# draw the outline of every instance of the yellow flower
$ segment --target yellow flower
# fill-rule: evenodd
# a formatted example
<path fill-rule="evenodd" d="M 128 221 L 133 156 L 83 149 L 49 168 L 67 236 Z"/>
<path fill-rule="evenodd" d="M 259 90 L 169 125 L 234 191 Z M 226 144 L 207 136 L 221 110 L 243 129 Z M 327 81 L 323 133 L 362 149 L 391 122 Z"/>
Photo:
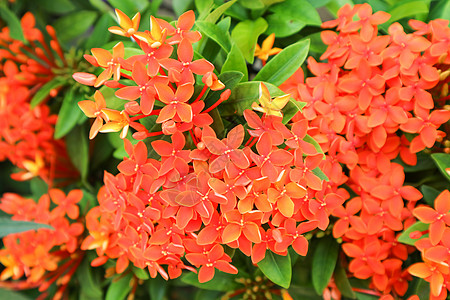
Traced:
<path fill-rule="evenodd" d="M 268 90 L 265 84 L 261 82 L 259 92 L 259 101 L 261 105 L 260 107 L 255 101 L 252 105 L 252 108 L 257 111 L 264 113 L 267 115 L 272 115 L 276 116 L 283 117 L 283 115 L 281 111 L 284 106 L 289 102 L 290 98 L 290 93 L 282 96 L 276 97 L 272 99 Z"/>
<path fill-rule="evenodd" d="M 269 56 L 271 56 L 277 54 L 283 50 L 279 48 L 272 48 L 274 43 L 275 38 L 275 34 L 273 33 L 272 33 L 264 40 L 261 47 L 257 44 L 255 49 L 255 53 L 254 55 L 263 61 L 263 65 L 268 60 Z"/>

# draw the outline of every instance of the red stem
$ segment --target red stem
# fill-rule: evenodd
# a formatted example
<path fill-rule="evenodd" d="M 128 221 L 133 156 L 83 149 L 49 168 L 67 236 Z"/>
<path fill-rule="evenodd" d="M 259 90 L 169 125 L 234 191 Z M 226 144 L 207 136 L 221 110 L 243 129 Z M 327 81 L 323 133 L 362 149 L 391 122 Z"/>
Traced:
<path fill-rule="evenodd" d="M 202 89 L 202 90 L 198 96 L 193 102 L 194 103 L 200 100 L 205 93 L 207 91 L 208 87 L 209 86 L 205 85 L 204 86 Z"/>

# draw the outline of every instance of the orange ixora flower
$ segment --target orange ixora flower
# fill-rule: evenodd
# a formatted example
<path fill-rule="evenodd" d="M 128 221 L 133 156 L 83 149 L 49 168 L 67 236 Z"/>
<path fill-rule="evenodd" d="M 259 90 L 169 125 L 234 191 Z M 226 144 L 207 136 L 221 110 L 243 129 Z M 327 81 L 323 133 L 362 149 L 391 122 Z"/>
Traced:
<path fill-rule="evenodd" d="M 87 117 L 91 118 L 95 118 L 90 130 L 89 137 L 91 140 L 97 135 L 100 129 L 103 125 L 103 119 L 107 117 L 103 115 L 102 109 L 106 108 L 106 103 L 104 97 L 100 91 L 96 91 L 94 95 L 94 101 L 86 100 L 78 102 L 78 105 L 83 112 L 84 112 Z"/>
<path fill-rule="evenodd" d="M 141 16 L 139 12 L 138 11 L 132 19 L 131 19 L 121 11 L 119 9 L 115 9 L 115 11 L 120 27 L 116 26 L 109 27 L 108 29 L 111 33 L 124 36 L 127 37 L 133 36 L 138 30 Z"/>
<path fill-rule="evenodd" d="M 273 46 L 275 39 L 275 35 L 276 34 L 272 33 L 264 40 L 261 47 L 257 44 L 256 44 L 254 56 L 255 56 L 262 60 L 264 65 L 270 56 L 277 54 L 282 51 L 282 49 L 277 47 L 273 48 Z"/>

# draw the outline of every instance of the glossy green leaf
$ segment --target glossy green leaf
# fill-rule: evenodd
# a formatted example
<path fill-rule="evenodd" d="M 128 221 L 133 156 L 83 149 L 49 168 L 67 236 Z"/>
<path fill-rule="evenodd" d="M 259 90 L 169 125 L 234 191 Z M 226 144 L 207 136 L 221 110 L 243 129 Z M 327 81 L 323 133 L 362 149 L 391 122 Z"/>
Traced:
<path fill-rule="evenodd" d="M 94 23 L 97 17 L 97 12 L 85 10 L 81 10 L 67 15 L 57 20 L 53 25 L 57 33 L 58 32 L 65 33 L 63 34 L 57 35 L 61 42 L 65 43 L 69 41 L 86 33 L 91 27 Z"/>
<path fill-rule="evenodd" d="M 87 177 L 89 169 L 89 143 L 88 132 L 85 126 L 76 126 L 66 137 L 66 143 L 67 151 L 71 160 L 73 164 L 77 169 L 80 173 L 82 179 L 85 180 Z"/>
<path fill-rule="evenodd" d="M 262 18 L 258 18 L 257 20 L 247 20 L 239 22 L 232 31 L 231 37 L 241 51 L 244 57 L 249 63 L 253 63 L 254 59 L 254 54 L 257 41 L 259 36 L 266 30 L 268 25 L 266 21 Z"/>
<path fill-rule="evenodd" d="M 228 53 L 231 49 L 231 39 L 229 35 L 228 31 L 223 31 L 218 25 L 205 21 L 198 21 L 194 24 L 196 24 L 201 32 L 209 38 L 216 42 L 222 49 Z"/>
<path fill-rule="evenodd" d="M 392 23 L 396 21 L 404 18 L 409 17 L 409 18 L 414 17 L 419 14 L 427 14 L 429 9 L 429 5 L 427 1 L 419 0 L 413 0 L 415 1 L 408 0 L 400 1 L 387 11 L 391 16 L 388 23 Z"/>
<path fill-rule="evenodd" d="M 298 101 L 291 97 L 289 102 L 286 105 L 283 110 L 283 123 L 286 124 L 300 111 L 301 111 L 306 104 L 307 103 Z"/>
<path fill-rule="evenodd" d="M 449 20 L 450 22 L 450 0 L 439 0 L 441 1 L 436 1 L 437 3 L 430 12 L 429 17 L 427 17 L 431 20 L 440 18 L 441 19 Z"/>
<path fill-rule="evenodd" d="M 93 271 L 90 265 L 90 260 L 85 258 L 80 265 L 76 273 L 76 276 L 80 284 L 80 293 L 86 298 L 92 299 L 96 299 L 100 300 L 103 299 L 103 290 L 100 284 L 100 278 L 96 275 L 97 273 Z"/>
<path fill-rule="evenodd" d="M 7 23 L 9 30 L 10 37 L 17 40 L 19 40 L 25 43 L 26 42 L 20 21 L 16 15 L 7 7 L 6 2 L 7 1 L 3 1 L 0 5 L 0 18 L 4 20 Z"/>
<path fill-rule="evenodd" d="M 188 10 L 192 7 L 193 7 L 194 0 L 172 0 L 172 6 L 174 11 L 177 16 L 179 16 Z"/>
<path fill-rule="evenodd" d="M 421 191 L 423 195 L 424 200 L 426 201 L 428 205 L 433 206 L 434 206 L 434 201 L 436 198 L 440 193 L 440 191 L 430 186 L 426 185 L 422 185 L 420 188 Z"/>
<path fill-rule="evenodd" d="M 10 234 L 19 233 L 32 230 L 42 229 L 48 229 L 53 230 L 53 227 L 49 225 L 45 224 L 38 223 L 26 221 L 16 221 L 6 217 L 0 217 L 0 237 L 2 237 L 6 236 Z"/>
<path fill-rule="evenodd" d="M 231 50 L 228 54 L 226 59 L 222 67 L 221 72 L 223 73 L 229 71 L 238 71 L 242 73 L 243 75 L 242 81 L 244 81 L 244 82 L 248 81 L 248 71 L 246 62 L 244 57 L 241 51 L 236 45 L 237 44 L 233 44 L 231 48 Z"/>
<path fill-rule="evenodd" d="M 312 265 L 312 282 L 315 289 L 318 294 L 322 294 L 332 276 L 333 272 L 335 268 L 338 256 L 339 250 L 339 245 L 333 237 L 329 236 L 320 240 L 316 249 L 314 253 Z"/>
<path fill-rule="evenodd" d="M 78 102 L 77 95 L 74 91 L 74 89 L 70 89 L 65 93 L 63 101 L 58 116 L 57 122 L 55 126 L 55 131 L 54 135 L 55 139 L 59 139 L 63 137 L 73 129 L 79 121 L 81 119 L 86 119 L 85 115 L 78 106 Z"/>
<path fill-rule="evenodd" d="M 214 1 L 212 0 L 194 0 L 196 9 L 199 13 L 197 20 L 204 20 L 209 14 L 214 7 Z"/>
<path fill-rule="evenodd" d="M 290 19 L 297 20 L 302 22 L 308 25 L 320 26 L 322 23 L 321 19 L 316 9 L 306 0 L 286 0 L 282 2 L 274 5 L 269 8 L 269 11 L 273 12 L 278 15 L 285 18 Z"/>
<path fill-rule="evenodd" d="M 277 86 L 281 85 L 285 81 L 300 68 L 307 56 L 309 48 L 310 40 L 302 40 L 285 48 L 279 53 L 270 60 L 257 74 L 254 79 L 256 81 L 263 81 L 268 82 Z"/>
<path fill-rule="evenodd" d="M 58 88 L 64 85 L 65 83 L 60 77 L 56 77 L 51 80 L 45 84 L 36 92 L 31 100 L 30 104 L 32 108 L 33 108 L 38 105 L 43 101 L 49 96 L 51 90 L 54 89 Z"/>
<path fill-rule="evenodd" d="M 338 262 L 335 269 L 334 274 L 334 281 L 337 287 L 343 296 L 344 296 L 351 299 L 356 299 L 356 296 L 348 279 L 348 277 L 345 270 L 339 262 Z"/>
<path fill-rule="evenodd" d="M 225 88 L 221 90 L 215 91 L 211 91 L 208 95 L 205 100 L 205 104 L 207 108 L 213 105 L 220 99 L 220 95 L 226 90 L 224 89 L 229 89 L 231 90 L 240 82 L 244 75 L 240 72 L 234 71 L 230 71 L 228 72 L 224 72 L 218 76 L 219 80 L 225 85 Z"/>
<path fill-rule="evenodd" d="M 274 33 L 277 38 L 286 37 L 296 33 L 307 25 L 302 21 L 298 20 L 278 14 L 270 14 L 266 19 L 268 23 L 268 27 L 265 34 L 269 35 Z"/>
<path fill-rule="evenodd" d="M 229 1 L 221 5 L 209 14 L 207 18 L 205 19 L 207 22 L 216 23 L 219 18 L 238 0 L 231 0 L 233 1 Z"/>
<path fill-rule="evenodd" d="M 329 179 L 325 173 L 318 167 L 312 170 L 312 172 L 318 177 L 322 180 L 324 180 L 328 182 L 329 180 Z"/>
<path fill-rule="evenodd" d="M 265 258 L 257 264 L 259 268 L 268 279 L 284 288 L 289 288 L 291 281 L 292 275 L 292 271 L 291 262 L 289 254 L 285 256 L 281 256 L 276 254 L 271 251 L 266 251 Z"/>
<path fill-rule="evenodd" d="M 56 0 L 58 1 L 52 0 L 39 0 L 39 7 L 43 9 L 45 11 L 52 13 L 61 14 L 65 14 L 73 11 L 76 10 L 76 6 L 69 0 Z"/>
<path fill-rule="evenodd" d="M 423 231 L 428 230 L 429 225 L 418 221 L 412 225 L 402 232 L 400 236 L 398 237 L 398 241 L 404 244 L 414 246 L 415 242 L 427 236 L 428 236 L 428 234 L 424 235 L 420 238 L 418 239 L 414 239 L 410 238 L 410 233 L 414 232 L 415 231 Z"/>
<path fill-rule="evenodd" d="M 352 6 L 352 7 L 354 6 L 354 2 L 351 0 L 332 0 L 327 3 L 326 6 L 328 10 L 332 15 L 336 17 L 337 16 L 337 12 L 340 8 L 346 4 L 348 4 Z"/>
<path fill-rule="evenodd" d="M 318 142 L 309 135 L 307 134 L 303 139 L 304 141 L 309 143 L 313 145 L 317 151 L 319 153 L 323 153 L 322 149 Z"/>
<path fill-rule="evenodd" d="M 116 277 L 108 287 L 105 300 L 122 300 L 126 299 L 127 296 L 131 290 L 130 281 L 132 279 L 132 275 L 133 274 L 129 273 L 128 274 L 124 276 L 120 274 Z"/>
<path fill-rule="evenodd" d="M 213 279 L 209 281 L 201 284 L 198 280 L 198 275 L 194 273 L 190 272 L 186 274 L 181 277 L 181 281 L 188 284 L 198 287 L 202 289 L 218 291 L 228 291 L 235 290 L 240 285 L 234 280 L 239 277 L 241 277 L 237 274 L 230 274 L 226 273 L 216 270 Z"/>
<path fill-rule="evenodd" d="M 153 278 L 149 280 L 149 287 L 150 299 L 153 300 L 163 300 L 166 293 L 168 289 L 168 282 L 160 276 L 155 277 L 157 278 Z"/>
<path fill-rule="evenodd" d="M 251 82 L 247 82 L 239 83 L 231 92 L 230 98 L 222 103 L 219 107 L 219 112 L 220 110 L 222 116 L 231 116 L 237 114 L 242 116 L 244 109 L 250 109 L 253 102 L 258 102 L 259 96 L 259 87 L 261 82 L 257 81 L 253 81 Z M 270 93 L 271 97 L 275 97 L 284 95 L 286 94 L 274 85 L 269 83 L 265 83 Z"/>
<path fill-rule="evenodd" d="M 434 161 L 441 173 L 450 181 L 450 154 L 444 153 L 435 153 L 430 155 L 432 156 L 431 157 Z"/>
<path fill-rule="evenodd" d="M 96 24 L 93 31 L 92 32 L 86 42 L 85 49 L 89 49 L 102 46 L 108 42 L 111 36 L 111 33 L 109 33 L 108 28 L 114 25 L 115 25 L 114 22 L 110 16 L 105 14 L 106 15 L 102 15 Z"/>

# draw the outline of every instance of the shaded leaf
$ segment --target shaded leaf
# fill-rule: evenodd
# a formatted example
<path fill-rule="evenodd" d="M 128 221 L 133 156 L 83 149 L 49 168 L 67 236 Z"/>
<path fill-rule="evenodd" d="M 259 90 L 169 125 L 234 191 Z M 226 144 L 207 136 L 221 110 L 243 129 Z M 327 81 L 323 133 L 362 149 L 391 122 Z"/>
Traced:
<path fill-rule="evenodd" d="M 336 265 L 337 260 L 339 251 L 339 245 L 334 238 L 330 237 L 326 237 L 318 241 L 319 242 L 313 257 L 312 270 L 312 282 L 315 289 L 318 294 L 321 295 L 328 284 L 331 278 Z"/>
<path fill-rule="evenodd" d="M 85 180 L 87 177 L 89 169 L 89 146 L 88 133 L 85 126 L 79 126 L 74 128 L 66 138 L 66 143 L 67 151 L 71 160 L 73 164 L 77 169 L 80 173 L 82 180 Z"/>
<path fill-rule="evenodd" d="M 59 139 L 63 137 L 72 130 L 77 123 L 82 119 L 86 120 L 86 117 L 78 106 L 77 102 L 78 98 L 75 93 L 73 88 L 65 93 L 61 108 L 58 114 L 58 118 L 55 127 L 54 138 Z"/>
<path fill-rule="evenodd" d="M 337 263 L 334 273 L 334 281 L 337 287 L 343 296 L 353 299 L 356 299 L 356 296 L 348 279 L 348 277 L 345 270 L 339 262 Z"/>
<path fill-rule="evenodd" d="M 302 21 L 291 18 L 278 14 L 270 14 L 266 19 L 268 23 L 268 27 L 265 34 L 269 35 L 274 33 L 276 37 L 280 38 L 281 37 L 286 37 L 296 33 L 306 26 L 306 23 L 302 22 Z"/>
<path fill-rule="evenodd" d="M 215 104 L 220 98 L 220 96 L 225 89 L 228 89 L 232 90 L 241 80 L 243 78 L 243 74 L 240 72 L 234 71 L 230 71 L 228 72 L 224 72 L 218 76 L 219 80 L 225 85 L 225 88 L 222 90 L 217 91 L 213 91 L 209 93 L 205 100 L 205 104 L 207 108 Z"/>
<path fill-rule="evenodd" d="M 436 1 L 437 3 L 430 12 L 428 19 L 432 20 L 437 19 L 442 19 L 449 20 L 450 22 L 450 0 L 442 0 L 440 1 Z"/>
<path fill-rule="evenodd" d="M 149 280 L 149 287 L 150 299 L 153 300 L 163 300 L 168 288 L 168 282 L 160 276 L 155 277 L 157 278 L 153 278 Z"/>
<path fill-rule="evenodd" d="M 64 14 L 74 11 L 77 7 L 69 0 L 56 0 L 58 1 L 52 0 L 39 0 L 39 7 L 46 11 L 51 13 Z"/>
<path fill-rule="evenodd" d="M 129 273 L 128 274 L 124 276 L 120 274 L 115 278 L 121 278 L 117 280 L 113 280 L 109 287 L 108 287 L 105 300 L 121 300 L 125 299 L 131 290 L 130 281 L 132 279 L 132 275 L 133 274 Z"/>
<path fill-rule="evenodd" d="M 64 85 L 65 83 L 60 77 L 56 77 L 51 80 L 45 84 L 35 93 L 30 102 L 31 108 L 33 108 L 38 105 L 43 101 L 49 96 L 51 90 L 54 89 L 58 88 Z"/>
<path fill-rule="evenodd" d="M 307 25 L 311 25 L 320 26 L 322 22 L 318 12 L 307 0 L 286 0 L 282 2 L 272 6 L 268 10 L 276 14 L 285 18 L 300 21 Z"/>
<path fill-rule="evenodd" d="M 16 15 L 8 8 L 5 1 L 1 1 L 3 2 L 0 5 L 0 16 L 7 24 L 9 29 L 9 33 L 10 37 L 14 39 L 19 40 L 25 43 L 26 42 L 20 21 Z"/>
<path fill-rule="evenodd" d="M 19 233 L 32 230 L 42 229 L 48 229 L 53 230 L 53 227 L 49 225 L 45 224 L 38 223 L 26 221 L 16 221 L 6 217 L 0 217 L 0 237 L 2 237 L 6 236 L 10 234 Z"/>
<path fill-rule="evenodd" d="M 94 275 L 99 273 L 94 273 L 90 264 L 90 259 L 84 259 L 77 270 L 76 274 L 77 278 L 80 283 L 80 290 L 81 294 L 85 297 L 89 297 L 89 299 L 99 299 L 97 300 L 103 299 L 103 290 L 100 285 L 100 278 Z"/>
<path fill-rule="evenodd" d="M 426 185 L 422 185 L 420 188 L 421 191 L 423 195 L 424 200 L 428 203 L 427 204 L 433 207 L 434 205 L 434 201 L 436 198 L 440 193 L 440 191 L 430 186 Z"/>
<path fill-rule="evenodd" d="M 105 14 L 106 15 L 102 15 L 96 24 L 93 31 L 92 32 L 86 42 L 85 47 L 87 49 L 89 49 L 102 46 L 108 42 L 111 35 L 108 30 L 109 27 L 115 25 L 111 17 L 110 16 Z"/>
<path fill-rule="evenodd" d="M 271 251 L 267 251 L 264 259 L 257 264 L 259 268 L 269 280 L 287 289 L 290 285 L 292 276 L 292 270 L 290 258 L 289 254 L 285 256 L 281 256 L 276 254 Z"/>
<path fill-rule="evenodd" d="M 257 74 L 253 80 L 258 81 L 256 80 L 268 82 L 278 86 L 287 80 L 290 76 L 296 72 L 303 63 L 308 53 L 310 41 L 308 40 L 302 40 L 285 48 L 279 53 L 270 60 Z"/>
<path fill-rule="evenodd" d="M 190 272 L 186 274 L 181 277 L 181 281 L 188 284 L 198 287 L 202 289 L 218 291 L 229 291 L 237 289 L 240 285 L 234 280 L 241 276 L 238 274 L 230 274 L 226 273 L 216 270 L 213 279 L 209 281 L 201 284 L 198 280 L 197 274 Z"/>
<path fill-rule="evenodd" d="M 436 165 L 440 171 L 444 176 L 446 178 L 450 181 L 450 154 L 444 153 L 433 153 L 435 154 L 431 154 L 431 157 L 434 161 Z"/>
<path fill-rule="evenodd" d="M 185 12 L 190 9 L 194 2 L 194 0 L 172 0 L 172 6 L 174 11 L 177 16 L 179 16 Z"/>
<path fill-rule="evenodd" d="M 19 292 L 11 290 L 0 288 L 0 299 L 5 299 L 24 300 L 30 300 L 33 299 L 26 296 Z"/>
<path fill-rule="evenodd" d="M 306 104 L 307 103 L 298 101 L 291 97 L 290 100 L 284 108 L 283 111 L 283 123 L 286 124 L 297 114 L 297 112 L 301 111 Z"/>
<path fill-rule="evenodd" d="M 97 12 L 85 10 L 81 10 L 67 15 L 55 21 L 53 25 L 56 31 L 57 32 L 65 33 L 58 36 L 61 42 L 65 43 L 81 35 L 86 33 L 93 24 L 97 17 Z"/>

